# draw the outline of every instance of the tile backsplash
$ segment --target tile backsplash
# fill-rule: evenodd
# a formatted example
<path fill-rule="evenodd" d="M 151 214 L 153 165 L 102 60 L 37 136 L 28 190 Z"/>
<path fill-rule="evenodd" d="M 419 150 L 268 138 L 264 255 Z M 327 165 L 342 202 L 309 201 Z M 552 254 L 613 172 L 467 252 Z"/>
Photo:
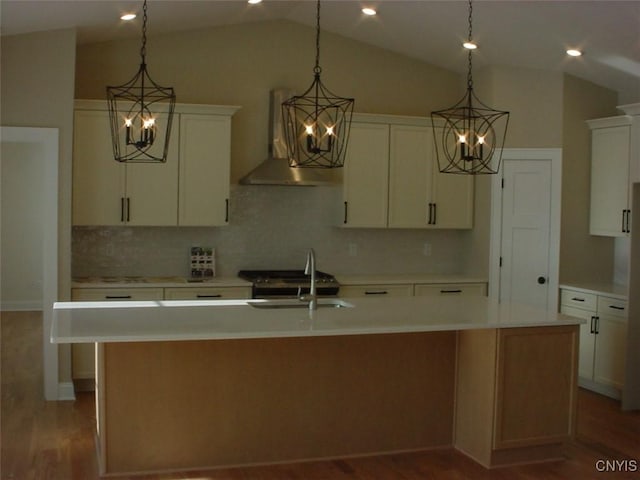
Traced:
<path fill-rule="evenodd" d="M 233 185 L 231 189 L 230 225 L 223 227 L 74 227 L 72 241 L 72 276 L 126 275 L 161 276 L 190 276 L 190 251 L 192 246 L 210 246 L 216 249 L 216 276 L 235 276 L 239 269 L 282 268 L 303 268 L 307 250 L 312 246 L 316 252 L 318 269 L 335 274 L 464 273 L 472 240 L 470 231 L 405 229 L 354 229 L 341 227 L 342 204 L 341 187 L 297 187 Z"/>

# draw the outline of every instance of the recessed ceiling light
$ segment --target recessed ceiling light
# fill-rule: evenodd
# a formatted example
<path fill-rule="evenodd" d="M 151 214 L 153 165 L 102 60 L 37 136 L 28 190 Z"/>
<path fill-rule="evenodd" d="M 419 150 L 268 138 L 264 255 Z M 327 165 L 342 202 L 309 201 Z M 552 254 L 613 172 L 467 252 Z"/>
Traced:
<path fill-rule="evenodd" d="M 120 18 L 121 20 L 126 21 L 130 21 L 136 18 L 136 14 L 134 13 L 126 13 L 128 14 L 123 14 Z"/>
<path fill-rule="evenodd" d="M 569 49 L 565 52 L 570 56 L 577 57 L 582 55 L 582 53 L 580 50 L 574 49 Z"/>
<path fill-rule="evenodd" d="M 373 16 L 377 14 L 377 12 L 374 8 L 368 7 L 362 8 L 362 13 L 369 16 Z"/>
<path fill-rule="evenodd" d="M 251 4 L 258 4 L 262 2 L 262 0 L 248 0 L 248 3 Z"/>
<path fill-rule="evenodd" d="M 464 48 L 469 50 L 473 50 L 477 49 L 477 45 L 474 43 L 470 41 L 466 42 L 464 42 L 463 45 Z"/>

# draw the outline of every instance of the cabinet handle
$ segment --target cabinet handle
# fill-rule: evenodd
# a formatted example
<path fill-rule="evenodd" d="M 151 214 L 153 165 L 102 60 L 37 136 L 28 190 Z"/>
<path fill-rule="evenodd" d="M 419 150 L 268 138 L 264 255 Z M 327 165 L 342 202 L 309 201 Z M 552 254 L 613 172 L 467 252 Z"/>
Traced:
<path fill-rule="evenodd" d="M 584 298 L 574 297 L 570 300 L 580 302 L 584 302 L 585 300 Z"/>
<path fill-rule="evenodd" d="M 626 309 L 623 307 L 618 306 L 614 305 L 609 305 L 609 308 L 617 310 L 621 310 L 622 311 Z"/>
<path fill-rule="evenodd" d="M 213 294 L 209 295 L 203 294 L 197 294 L 197 298 L 220 298 L 223 296 L 220 294 Z"/>
<path fill-rule="evenodd" d="M 434 217 L 434 204 L 430 202 L 429 204 L 428 202 L 428 225 L 430 225 L 435 224 Z"/>
<path fill-rule="evenodd" d="M 593 333 L 597 335 L 598 333 L 599 335 L 599 316 L 594 316 L 596 317 L 593 317 L 595 321 L 595 327 Z"/>
<path fill-rule="evenodd" d="M 622 216 L 621 229 L 622 233 L 626 233 L 625 222 L 626 218 L 626 214 L 627 210 L 623 208 L 622 212 Z"/>
<path fill-rule="evenodd" d="M 590 325 L 590 333 L 593 334 L 595 333 L 594 323 L 595 319 L 595 317 L 593 316 L 591 316 Z"/>
<path fill-rule="evenodd" d="M 344 216 L 343 223 L 345 224 L 349 223 L 347 222 L 348 216 L 348 202 L 346 201 L 344 201 Z"/>
<path fill-rule="evenodd" d="M 130 299 L 133 297 L 130 295 L 107 295 L 106 294 L 105 299 L 109 300 L 120 299 Z"/>
<path fill-rule="evenodd" d="M 626 211 L 626 215 L 625 226 L 626 233 L 630 233 L 630 220 L 631 210 L 627 209 Z"/>
<path fill-rule="evenodd" d="M 126 221 L 129 222 L 130 220 L 130 204 L 131 202 L 129 197 L 127 197 L 126 200 Z"/>
<path fill-rule="evenodd" d="M 462 293 L 462 290 L 460 289 L 453 289 L 449 290 L 440 290 L 440 293 L 443 294 L 458 294 Z"/>
<path fill-rule="evenodd" d="M 225 199 L 225 223 L 228 223 L 229 219 L 229 198 Z"/>
<path fill-rule="evenodd" d="M 382 291 L 365 291 L 365 295 L 384 295 L 388 294 L 388 291 L 384 290 L 380 290 Z"/>
<path fill-rule="evenodd" d="M 124 217 L 124 201 L 125 201 L 124 197 L 121 197 L 121 222 L 124 222 L 125 218 Z"/>
<path fill-rule="evenodd" d="M 433 203 L 433 220 L 432 224 L 435 225 L 437 224 L 437 203 Z"/>

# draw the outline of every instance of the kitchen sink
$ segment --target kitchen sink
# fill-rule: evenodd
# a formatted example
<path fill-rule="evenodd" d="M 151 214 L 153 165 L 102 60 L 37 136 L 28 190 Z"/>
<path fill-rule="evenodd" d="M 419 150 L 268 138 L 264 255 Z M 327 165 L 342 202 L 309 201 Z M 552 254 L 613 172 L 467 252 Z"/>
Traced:
<path fill-rule="evenodd" d="M 275 299 L 273 300 L 252 300 L 247 303 L 254 308 L 265 309 L 288 309 L 309 308 L 308 302 L 295 299 Z M 354 304 L 337 299 L 321 299 L 323 298 L 317 300 L 317 308 L 352 308 Z"/>

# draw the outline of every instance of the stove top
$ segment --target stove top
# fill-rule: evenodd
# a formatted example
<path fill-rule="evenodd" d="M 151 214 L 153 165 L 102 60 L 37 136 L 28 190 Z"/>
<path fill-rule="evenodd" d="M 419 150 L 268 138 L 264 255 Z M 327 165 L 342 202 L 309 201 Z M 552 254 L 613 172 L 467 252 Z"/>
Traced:
<path fill-rule="evenodd" d="M 308 293 L 310 289 L 310 276 L 305 274 L 303 270 L 240 270 L 237 275 L 243 279 L 253 283 L 253 298 L 275 297 L 288 298 L 296 297 L 300 294 Z M 333 276 L 324 272 L 316 271 L 316 282 L 317 294 L 320 296 L 336 296 L 339 290 L 339 284 Z"/>

